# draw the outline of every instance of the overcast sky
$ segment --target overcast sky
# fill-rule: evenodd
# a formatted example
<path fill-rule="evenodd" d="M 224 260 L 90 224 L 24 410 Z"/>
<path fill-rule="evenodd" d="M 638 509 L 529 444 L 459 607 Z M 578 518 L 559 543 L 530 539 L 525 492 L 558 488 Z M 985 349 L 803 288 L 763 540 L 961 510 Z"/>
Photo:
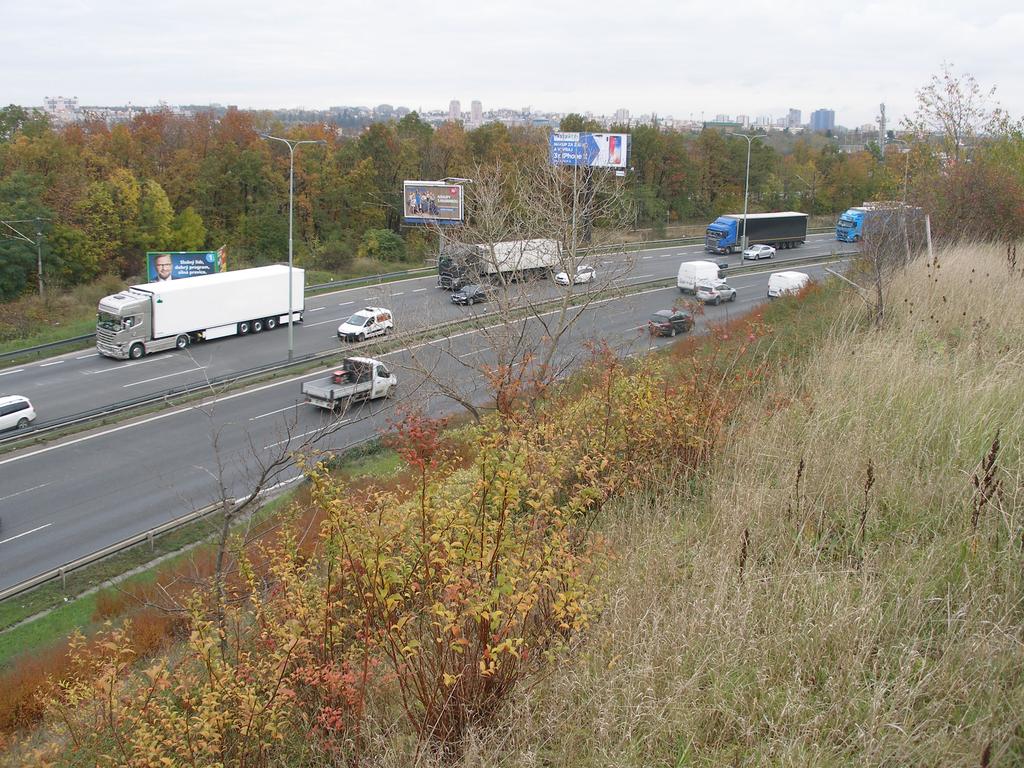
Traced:
<path fill-rule="evenodd" d="M 859 3 L 812 0 L 651 1 L 463 0 L 268 3 L 264 0 L 2 0 L 0 19 L 0 102 L 40 106 L 44 96 L 76 96 L 82 105 L 233 104 L 243 108 L 389 104 L 425 110 L 446 109 L 451 99 L 482 101 L 485 110 L 501 107 L 611 114 L 614 110 L 711 119 L 718 113 L 781 116 L 791 107 L 802 110 L 805 123 L 813 109 L 834 108 L 837 122 L 850 127 L 875 120 L 879 102 L 886 102 L 891 125 L 914 107 L 915 92 L 948 61 L 986 86 L 998 85 L 997 99 L 1017 118 L 1024 110 L 1024 3 L 1007 0 L 899 0 Z"/>

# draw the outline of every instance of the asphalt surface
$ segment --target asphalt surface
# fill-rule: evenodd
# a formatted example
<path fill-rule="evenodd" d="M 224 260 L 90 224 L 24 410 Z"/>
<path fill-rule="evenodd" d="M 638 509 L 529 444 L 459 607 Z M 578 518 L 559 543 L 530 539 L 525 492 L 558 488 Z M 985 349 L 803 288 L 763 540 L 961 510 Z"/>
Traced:
<path fill-rule="evenodd" d="M 121 361 L 101 356 L 93 350 L 82 350 L 19 366 L 0 367 L 0 393 L 28 396 L 38 415 L 34 427 L 146 397 L 157 396 L 224 376 L 289 359 L 287 327 L 276 330 L 196 344 L 186 350 L 157 353 L 136 361 Z M 394 312 L 397 336 L 471 315 L 489 312 L 491 305 L 485 303 L 469 308 L 452 305 L 447 291 L 437 288 L 434 275 L 375 286 L 361 287 L 308 298 L 303 323 L 293 326 L 294 355 L 298 357 L 337 348 L 339 356 L 355 353 L 361 346 L 372 350 L 377 344 L 374 338 L 360 345 L 340 342 L 335 334 L 338 326 L 355 311 L 366 306 L 383 306 Z M 600 257 L 591 264 L 599 271 L 597 280 L 585 288 L 597 289 L 635 284 L 676 275 L 680 261 L 705 258 L 701 244 Z M 833 235 L 812 235 L 803 247 L 779 252 L 771 262 L 779 270 L 787 260 L 853 250 L 855 246 L 836 242 Z M 558 287 L 551 280 L 513 286 L 534 301 L 555 298 L 567 290 L 583 291 L 584 287 Z M 732 268 L 743 264 L 739 254 L 728 257 Z"/>
<path fill-rule="evenodd" d="M 237 497 L 246 494 L 262 467 L 282 457 L 286 459 L 271 475 L 269 485 L 287 484 L 299 478 L 288 456 L 292 450 L 324 451 L 340 450 L 380 434 L 399 405 L 439 415 L 459 408 L 451 397 L 439 394 L 440 390 L 475 403 L 486 395 L 477 366 L 494 361 L 494 350 L 509 337 L 505 328 L 491 327 L 400 349 L 383 356 L 400 378 L 395 399 L 363 405 L 340 417 L 302 402 L 300 384 L 329 370 L 285 379 L 141 418 L 115 427 L 99 429 L 44 447 L 19 451 L 0 458 L 0 590 L 203 507 L 215 500 L 220 481 Z M 568 368 L 586 355 L 589 341 L 603 340 L 622 355 L 637 355 L 672 341 L 648 336 L 645 322 L 652 312 L 678 304 L 681 295 L 673 286 L 597 301 L 584 309 L 560 346 L 558 363 Z M 178 353 L 164 353 L 136 364 L 64 355 L 60 365 L 37 366 L 50 378 L 53 367 L 72 373 L 80 365 L 77 381 L 102 381 L 108 390 L 154 378 L 187 361 Z M 294 335 L 310 350 L 334 341 L 334 326 L 354 308 L 376 302 L 372 293 L 363 289 L 320 297 L 308 307 L 324 307 L 320 313 L 311 312 Z M 739 292 L 737 302 L 707 308 L 696 329 L 744 312 L 765 299 L 768 274 L 783 268 L 784 258 L 760 264 L 758 273 L 730 279 Z M 399 297 L 414 296 L 429 317 L 456 317 L 474 309 L 454 307 L 429 278 L 388 285 L 384 304 L 397 311 Z M 194 355 L 210 352 L 208 367 L 226 364 L 214 357 L 252 362 L 245 353 L 287 341 L 283 332 L 196 346 Z M 621 281 L 640 281 L 674 273 L 684 249 L 640 253 Z M 526 321 L 527 334 L 544 335 L 544 317 Z M 804 258 L 815 253 L 811 245 L 785 253 Z M 823 267 L 801 267 L 814 277 L 824 277 Z M 828 253 L 836 243 L 817 244 L 818 252 Z M 372 355 L 373 341 L 359 351 Z"/>

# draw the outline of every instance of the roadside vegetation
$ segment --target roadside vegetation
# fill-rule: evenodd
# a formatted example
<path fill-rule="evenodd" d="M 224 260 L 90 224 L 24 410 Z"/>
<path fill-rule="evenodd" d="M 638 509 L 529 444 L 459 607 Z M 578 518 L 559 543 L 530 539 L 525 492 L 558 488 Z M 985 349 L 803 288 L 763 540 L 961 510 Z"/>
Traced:
<path fill-rule="evenodd" d="M 1021 273 L 1001 248 L 964 245 L 917 262 L 891 283 L 885 324 L 877 331 L 859 301 L 834 282 L 678 345 L 632 368 L 595 349 L 593 365 L 541 402 L 525 397 L 479 424 L 448 429 L 410 414 L 396 424 L 391 440 L 403 463 L 372 461 L 388 478 L 343 479 L 313 464 L 310 483 L 287 514 L 236 541 L 227 601 L 219 605 L 201 555 L 155 590 L 111 593 L 102 599 L 115 624 L 91 639 L 74 639 L 54 681 L 23 701 L 20 736 L 10 735 L 8 759 L 151 764 L 166 756 L 186 766 L 221 761 L 259 765 L 553 765 L 888 764 L 1012 765 L 1024 758 L 1019 715 L 1024 696 L 1019 674 L 1022 587 L 1021 445 L 1024 423 Z"/>

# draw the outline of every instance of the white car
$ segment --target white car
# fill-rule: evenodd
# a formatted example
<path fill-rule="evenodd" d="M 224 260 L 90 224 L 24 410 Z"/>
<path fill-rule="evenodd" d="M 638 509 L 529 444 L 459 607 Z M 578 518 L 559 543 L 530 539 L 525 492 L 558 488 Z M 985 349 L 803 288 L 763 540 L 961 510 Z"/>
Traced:
<path fill-rule="evenodd" d="M 594 268 L 586 265 L 579 265 L 572 280 L 572 284 L 575 285 L 588 283 L 594 280 L 596 276 L 596 272 Z M 570 284 L 569 276 L 567 272 L 563 271 L 556 274 L 554 279 L 557 284 L 566 286 Z"/>
<path fill-rule="evenodd" d="M 28 398 L 21 396 L 12 395 L 10 396 L 0 396 L 0 431 L 11 429 L 25 429 L 36 417 L 36 413 Z"/>
<path fill-rule="evenodd" d="M 749 247 L 742 252 L 743 259 L 747 260 L 768 258 L 769 259 L 773 258 L 776 252 L 775 248 L 771 246 L 762 244 L 756 244 Z"/>
<path fill-rule="evenodd" d="M 364 341 L 368 338 L 375 336 L 384 336 L 394 327 L 393 316 L 389 309 L 378 307 L 366 307 L 356 312 L 338 327 L 337 334 L 339 339 L 346 341 Z"/>
<path fill-rule="evenodd" d="M 723 281 L 712 284 L 705 283 L 696 285 L 696 299 L 702 303 L 718 305 L 724 301 L 732 302 L 736 300 L 737 294 L 736 290 Z"/>
<path fill-rule="evenodd" d="M 776 298 L 785 295 L 797 294 L 810 283 L 810 277 L 805 273 L 794 271 L 785 271 L 781 272 L 773 273 L 769 276 L 767 296 L 770 298 Z"/>

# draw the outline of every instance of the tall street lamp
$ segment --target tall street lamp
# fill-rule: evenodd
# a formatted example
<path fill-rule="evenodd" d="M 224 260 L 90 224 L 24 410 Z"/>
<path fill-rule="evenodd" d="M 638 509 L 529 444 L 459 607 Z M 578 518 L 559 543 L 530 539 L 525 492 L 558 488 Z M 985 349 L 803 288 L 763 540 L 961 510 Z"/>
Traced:
<path fill-rule="evenodd" d="M 731 132 L 727 135 L 745 138 L 748 144 L 746 164 L 746 175 L 744 201 L 743 228 L 741 249 L 745 250 L 747 246 L 747 238 L 746 233 L 749 190 L 749 177 L 752 140 L 762 138 L 759 136 L 752 136 L 744 134 Z"/>
<path fill-rule="evenodd" d="M 295 147 L 304 144 L 313 144 L 326 145 L 326 140 L 292 140 L 278 137 L 264 133 L 260 133 L 260 138 L 282 142 L 288 146 L 290 154 L 289 189 L 289 226 L 288 249 L 288 265 L 289 269 L 288 280 L 288 358 L 290 362 L 293 357 L 293 223 L 294 171 Z"/>
<path fill-rule="evenodd" d="M 909 168 L 909 161 L 911 146 L 909 143 L 904 140 L 895 138 L 888 141 L 887 144 L 902 144 L 907 149 L 904 153 L 905 157 L 905 166 L 903 196 L 903 204 L 905 205 L 907 200 Z M 885 156 L 884 146 L 882 152 L 883 160 Z"/>

